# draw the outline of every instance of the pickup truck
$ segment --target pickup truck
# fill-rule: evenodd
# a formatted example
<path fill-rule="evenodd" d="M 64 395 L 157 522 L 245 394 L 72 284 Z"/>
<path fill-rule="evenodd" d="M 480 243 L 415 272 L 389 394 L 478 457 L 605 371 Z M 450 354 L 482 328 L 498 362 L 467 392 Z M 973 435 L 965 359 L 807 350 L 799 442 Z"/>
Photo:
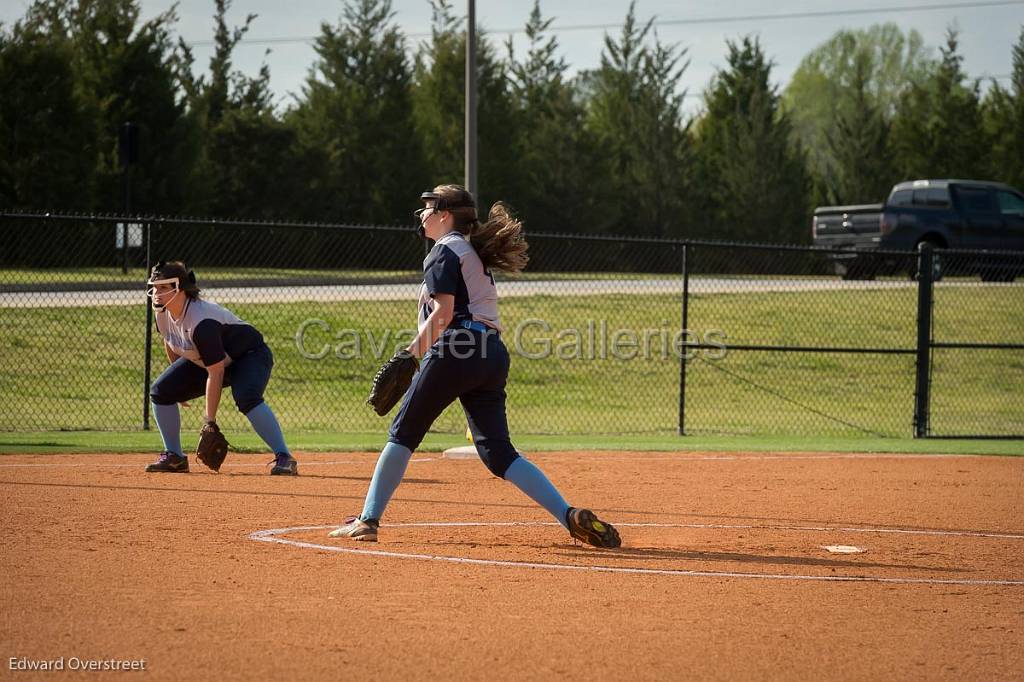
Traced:
<path fill-rule="evenodd" d="M 1024 251 L 1024 194 L 1015 188 L 1000 183 L 964 180 L 939 180 L 904 181 L 894 186 L 884 204 L 820 207 L 815 210 L 812 222 L 813 243 L 818 246 L 840 249 L 914 251 L 927 244 L 939 249 L 1004 250 Z M 894 261 L 837 252 L 834 257 L 837 273 L 847 278 L 864 278 L 887 273 L 885 265 L 908 270 L 911 276 L 916 276 L 916 258 L 902 259 L 904 264 L 893 266 Z M 1007 281 L 1024 274 L 1024 266 L 1018 258 L 996 259 L 997 267 L 975 267 L 982 279 Z"/>

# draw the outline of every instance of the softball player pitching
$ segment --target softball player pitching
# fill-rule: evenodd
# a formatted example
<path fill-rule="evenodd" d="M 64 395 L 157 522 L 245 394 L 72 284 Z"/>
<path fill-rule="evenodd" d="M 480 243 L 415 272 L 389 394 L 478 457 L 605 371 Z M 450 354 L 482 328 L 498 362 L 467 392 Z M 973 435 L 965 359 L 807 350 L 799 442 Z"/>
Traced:
<path fill-rule="evenodd" d="M 153 269 L 148 284 L 148 293 L 155 311 L 155 321 L 170 364 L 153 384 L 150 393 L 152 408 L 164 445 L 159 460 L 147 466 L 146 472 L 184 473 L 189 471 L 188 460 L 181 448 L 179 403 L 205 395 L 204 431 L 215 428 L 222 387 L 230 385 L 236 408 L 247 417 L 254 429 L 275 454 L 271 475 L 297 475 L 297 462 L 290 453 L 275 415 L 264 400 L 264 391 L 271 375 L 273 356 L 259 331 L 222 306 L 201 299 L 194 273 L 180 261 L 160 262 Z"/>
<path fill-rule="evenodd" d="M 419 297 L 419 333 L 410 345 L 389 361 L 375 379 L 375 394 L 381 374 L 395 364 L 415 367 L 416 358 L 423 357 L 390 428 L 388 441 L 377 461 L 361 515 L 349 519 L 329 536 L 372 542 L 378 539 L 380 519 L 405 473 L 408 462 L 433 422 L 454 400 L 459 399 L 466 414 L 479 457 L 494 475 L 511 483 L 546 510 L 575 538 L 597 547 L 620 547 L 620 536 L 613 526 L 598 519 L 592 511 L 570 506 L 542 471 L 512 447 L 506 417 L 506 383 L 511 359 L 502 339 L 492 269 L 518 273 L 528 261 L 521 223 L 512 217 L 503 203 L 494 204 L 485 223 L 479 222 L 474 197 L 459 185 L 443 185 L 420 195 L 425 207 L 417 212 L 420 234 L 436 242 L 424 262 L 424 278 Z"/>

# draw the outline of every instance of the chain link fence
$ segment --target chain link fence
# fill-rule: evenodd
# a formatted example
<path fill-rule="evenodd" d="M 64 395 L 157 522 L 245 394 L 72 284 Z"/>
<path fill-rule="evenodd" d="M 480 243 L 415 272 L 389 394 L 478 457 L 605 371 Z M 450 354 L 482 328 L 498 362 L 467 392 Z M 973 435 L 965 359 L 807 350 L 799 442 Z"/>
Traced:
<path fill-rule="evenodd" d="M 808 248 L 704 243 L 686 245 L 686 327 L 691 335 L 684 371 L 681 423 L 688 434 L 793 434 L 976 437 L 1020 437 L 1024 432 L 1024 406 L 1018 398 L 1024 386 L 1024 286 L 1014 280 L 1024 274 L 1024 254 L 1011 252 L 931 251 L 920 253 L 881 251 L 834 251 Z"/>
<path fill-rule="evenodd" d="M 915 427 L 919 289 L 914 274 L 919 254 L 863 252 L 852 269 L 846 254 L 817 249 L 529 233 L 531 262 L 523 275 L 497 276 L 504 338 L 514 360 L 507 394 L 512 433 L 549 434 L 707 433 L 712 434 L 847 434 L 910 435 Z M 204 297 L 227 306 L 262 332 L 276 359 L 266 398 L 289 431 L 381 432 L 388 424 L 364 404 L 372 373 L 415 331 L 416 299 L 425 245 L 408 226 L 368 226 L 0 213 L 0 430 L 133 429 L 148 427 L 146 388 L 168 364 L 155 331 L 147 358 L 146 263 L 180 258 L 195 270 Z M 954 272 L 960 257 L 950 251 L 937 259 L 952 270 L 935 284 L 931 427 L 935 434 L 1014 435 L 1023 433 L 1021 331 L 1024 327 L 1024 286 L 1015 282 L 980 282 L 977 272 Z M 434 430 L 462 434 L 466 422 L 456 404 L 437 421 Z M 244 428 L 247 422 L 225 401 L 217 418 L 226 429 Z M 1003 254 L 1003 280 L 1014 270 L 1017 256 Z M 203 407 L 194 404 L 190 412 L 198 423 Z M 942 346 L 965 341 L 982 347 Z"/>
<path fill-rule="evenodd" d="M 935 437 L 974 437 L 978 435 L 1020 437 L 1024 432 L 1024 311 L 1024 273 L 1024 254 L 971 251 L 940 251 L 935 254 L 933 270 L 935 274 L 930 338 L 931 360 L 927 385 L 929 392 L 928 434 Z"/>
<path fill-rule="evenodd" d="M 687 434 L 751 434 L 908 435 L 914 404 L 916 304 L 916 284 L 908 276 L 862 280 L 835 276 L 845 254 L 810 249 L 709 244 L 694 244 L 687 247 L 687 327 L 693 336 L 685 376 L 684 424 Z M 896 259 L 892 269 L 910 267 L 911 254 L 879 253 L 866 256 L 869 260 Z"/>

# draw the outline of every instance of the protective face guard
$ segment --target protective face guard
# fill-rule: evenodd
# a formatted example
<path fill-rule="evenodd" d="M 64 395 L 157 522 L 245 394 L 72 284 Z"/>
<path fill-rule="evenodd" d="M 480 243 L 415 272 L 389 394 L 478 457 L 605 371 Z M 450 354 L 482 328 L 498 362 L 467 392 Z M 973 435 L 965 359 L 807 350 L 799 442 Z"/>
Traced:
<path fill-rule="evenodd" d="M 467 207 L 475 208 L 475 204 L 471 201 L 462 201 L 450 202 L 440 195 L 431 191 L 425 191 L 420 196 L 420 202 L 433 202 L 433 206 L 429 207 L 435 212 Z M 422 237 L 424 236 L 424 228 L 422 222 L 422 216 L 428 207 L 425 207 L 412 212 L 417 222 L 416 232 Z"/>
<path fill-rule="evenodd" d="M 168 302 L 174 298 L 181 291 L 180 286 L 180 278 L 174 276 L 173 278 L 161 279 L 157 280 L 151 279 L 147 281 L 147 295 L 151 300 L 154 308 L 158 311 L 162 311 Z M 159 285 L 173 285 L 173 295 L 161 304 L 157 298 L 158 294 L 157 289 Z M 158 292 L 161 293 L 171 293 L 169 292 Z"/>

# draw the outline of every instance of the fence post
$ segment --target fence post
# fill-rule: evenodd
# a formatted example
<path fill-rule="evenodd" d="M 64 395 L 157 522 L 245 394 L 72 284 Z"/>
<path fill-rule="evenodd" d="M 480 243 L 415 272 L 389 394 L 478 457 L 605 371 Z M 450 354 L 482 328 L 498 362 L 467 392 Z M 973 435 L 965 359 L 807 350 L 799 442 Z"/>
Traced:
<path fill-rule="evenodd" d="M 119 128 L 119 142 L 118 151 L 122 174 L 123 208 L 125 220 L 122 224 L 122 273 L 127 275 L 129 263 L 129 216 L 132 210 L 131 205 L 132 172 L 139 159 L 139 126 L 132 122 L 126 122 Z"/>
<path fill-rule="evenodd" d="M 931 359 L 931 336 L 933 301 L 934 263 L 935 256 L 931 245 L 926 242 L 921 245 L 918 256 L 918 294 L 915 403 L 914 418 L 914 438 L 923 438 L 929 436 L 930 379 Z"/>
<path fill-rule="evenodd" d="M 143 413 L 143 430 L 150 430 L 150 405 L 149 396 L 151 384 L 151 355 L 152 343 L 153 309 L 147 296 L 146 303 L 146 320 L 145 343 L 144 370 Z M 146 264 L 145 274 L 148 279 L 151 268 L 151 223 L 145 222 L 145 255 Z"/>
<path fill-rule="evenodd" d="M 683 280 L 681 344 L 680 371 L 679 409 L 678 424 L 678 435 L 685 435 L 685 403 L 686 369 L 688 349 L 686 345 L 688 337 L 688 292 L 689 278 L 687 258 L 688 254 L 688 244 L 682 243 L 682 276 Z"/>

